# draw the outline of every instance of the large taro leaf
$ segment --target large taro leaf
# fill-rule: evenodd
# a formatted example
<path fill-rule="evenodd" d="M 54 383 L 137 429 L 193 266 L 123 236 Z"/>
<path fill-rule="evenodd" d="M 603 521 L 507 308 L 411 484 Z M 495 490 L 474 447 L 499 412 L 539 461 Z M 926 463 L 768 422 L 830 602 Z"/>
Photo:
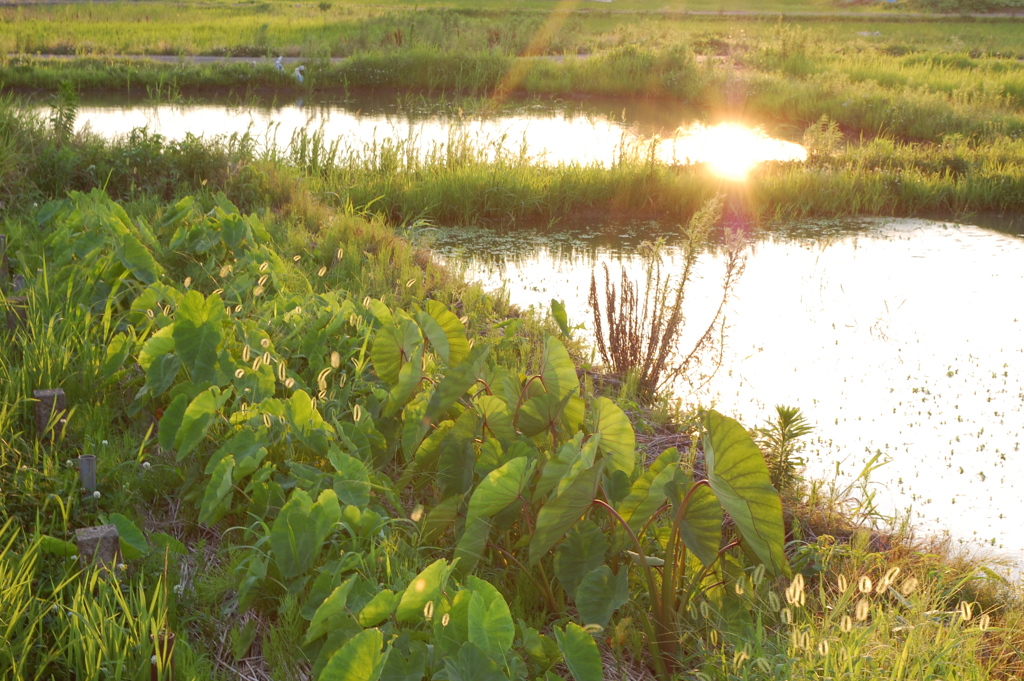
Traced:
<path fill-rule="evenodd" d="M 428 602 L 436 602 L 441 596 L 441 592 L 451 572 L 451 566 L 443 559 L 439 559 L 424 569 L 410 582 L 403 595 L 396 612 L 396 620 L 401 623 L 420 621 L 424 618 L 424 609 Z"/>
<path fill-rule="evenodd" d="M 602 627 L 607 626 L 612 614 L 628 600 L 629 596 L 626 566 L 621 567 L 618 575 L 613 574 L 611 568 L 606 565 L 601 565 L 586 574 L 579 586 L 574 599 L 582 622 L 586 625 L 596 624 Z"/>
<path fill-rule="evenodd" d="M 481 395 L 474 400 L 476 406 L 483 418 L 483 427 L 502 443 L 509 443 L 515 438 L 515 432 L 512 423 L 512 414 L 506 402 L 498 397 L 487 395 Z"/>
<path fill-rule="evenodd" d="M 133 235 L 125 233 L 120 235 L 120 242 L 116 247 L 116 256 L 124 267 L 132 272 L 133 276 L 144 284 L 153 284 L 159 279 L 162 269 L 147 248 Z"/>
<path fill-rule="evenodd" d="M 530 565 L 534 565 L 574 526 L 593 504 L 605 462 L 601 461 L 592 467 L 579 473 L 571 485 L 560 494 L 543 506 L 538 514 L 535 530 L 529 545 L 529 557 Z"/>
<path fill-rule="evenodd" d="M 512 646 L 515 634 L 515 626 L 508 605 L 503 597 L 494 586 L 482 579 L 470 575 L 466 581 L 466 587 L 473 592 L 468 605 L 468 640 L 478 646 L 494 659 L 503 659 Z"/>
<path fill-rule="evenodd" d="M 341 509 L 334 490 L 323 490 L 315 504 L 304 490 L 296 489 L 275 520 L 270 535 L 271 548 L 282 577 L 292 579 L 306 572 L 319 555 L 323 544 L 331 530 L 341 517 Z"/>
<path fill-rule="evenodd" d="M 399 383 L 401 369 L 404 364 L 412 359 L 415 349 L 422 345 L 422 338 L 418 326 L 408 319 L 397 318 L 394 323 L 385 323 L 377 330 L 371 350 L 371 360 L 378 377 L 390 386 L 394 386 Z"/>
<path fill-rule="evenodd" d="M 485 342 L 475 346 L 459 365 L 455 367 L 441 380 L 431 396 L 426 409 L 424 419 L 434 422 L 442 415 L 476 383 L 483 370 L 490 347 Z"/>
<path fill-rule="evenodd" d="M 480 482 L 471 496 L 464 531 L 456 548 L 455 556 L 460 558 L 460 568 L 464 571 L 470 570 L 482 554 L 491 528 L 490 518 L 511 505 L 518 500 L 533 471 L 534 463 L 525 457 L 519 457 L 512 460 L 492 472 Z"/>
<path fill-rule="evenodd" d="M 356 578 L 349 578 L 330 593 L 317 608 L 305 636 L 305 643 L 309 643 L 337 627 L 341 620 L 348 618 L 347 600 L 356 582 Z"/>
<path fill-rule="evenodd" d="M 723 515 L 722 507 L 715 495 L 707 485 L 688 482 L 681 486 L 674 482 L 666 486 L 666 490 L 670 491 L 675 506 L 689 495 L 689 499 L 679 525 L 679 534 L 685 546 L 696 555 L 703 565 L 708 566 L 716 559 L 721 542 Z"/>
<path fill-rule="evenodd" d="M 495 660 L 474 643 L 467 641 L 461 647 L 456 655 L 444 657 L 444 662 L 446 677 L 449 681 L 508 681 L 508 677 L 501 669 Z"/>
<path fill-rule="evenodd" d="M 423 378 L 423 346 L 421 344 L 416 346 L 412 356 L 409 361 L 404 363 L 400 369 L 398 379 L 389 393 L 387 401 L 382 412 L 383 417 L 392 417 L 405 406 L 414 395 Z"/>
<path fill-rule="evenodd" d="M 733 519 L 746 544 L 773 575 L 789 574 L 789 566 L 783 550 L 784 534 L 781 500 L 772 484 L 762 454 L 745 429 L 736 421 L 711 410 L 706 417 L 703 444 L 710 486 L 722 505 Z"/>
<path fill-rule="evenodd" d="M 446 497 L 453 493 L 465 493 L 470 489 L 473 480 L 475 456 L 474 445 L 480 419 L 474 410 L 465 410 L 441 442 L 438 451 L 437 473 L 436 482 Z"/>
<path fill-rule="evenodd" d="M 117 527 L 121 552 L 125 559 L 131 561 L 142 557 L 150 552 L 151 548 L 145 537 L 144 533 L 127 517 L 118 513 L 114 513 L 109 516 L 109 522 Z"/>
<path fill-rule="evenodd" d="M 217 387 L 212 387 L 197 395 L 185 408 L 173 440 L 174 446 L 177 450 L 177 460 L 181 461 L 205 436 L 216 415 L 231 394 L 230 389 L 222 392 Z M 172 406 L 178 403 L 178 397 L 174 399 Z"/>
<path fill-rule="evenodd" d="M 543 393 L 526 400 L 516 413 L 516 424 L 520 432 L 528 437 L 532 437 L 548 430 L 558 430 L 559 425 L 564 433 L 574 433 L 583 419 L 584 407 L 583 400 L 570 393 L 560 398 L 550 393 Z"/>
<path fill-rule="evenodd" d="M 633 484 L 628 495 L 618 505 L 617 510 L 635 534 L 639 533 L 650 518 L 666 501 L 665 484 L 672 480 L 677 470 L 680 457 L 678 450 L 674 447 L 665 450 Z"/>
<path fill-rule="evenodd" d="M 555 626 L 554 633 L 558 646 L 564 656 L 564 661 L 575 681 L 603 681 L 603 667 L 599 651 L 593 638 L 587 630 L 573 623 L 567 623 L 564 633 Z"/>
<path fill-rule="evenodd" d="M 218 348 L 222 339 L 221 325 L 226 315 L 224 305 L 219 296 L 214 294 L 204 300 L 201 293 L 191 289 L 179 302 L 173 327 L 173 339 L 176 352 L 190 372 L 192 382 L 198 385 L 217 382 L 217 366 Z"/>
<path fill-rule="evenodd" d="M 466 334 L 465 328 L 457 316 L 438 301 L 428 300 L 426 304 L 426 310 L 417 312 L 416 319 L 424 335 L 429 341 L 437 354 L 448 366 L 454 366 L 461 362 L 470 349 Z"/>
<path fill-rule="evenodd" d="M 377 629 L 367 629 L 356 635 L 331 656 L 319 677 L 319 681 L 375 681 L 379 678 L 387 657 L 383 650 L 383 634 Z"/>
<path fill-rule="evenodd" d="M 549 336 L 546 341 L 540 373 L 542 383 L 547 393 L 553 395 L 559 399 L 579 391 L 579 382 L 576 372 L 576 367 L 562 343 L 555 337 Z"/>
<path fill-rule="evenodd" d="M 575 600 L 578 589 L 586 574 L 605 563 L 605 556 L 608 549 L 608 540 L 599 527 L 589 520 L 580 523 L 567 534 L 564 541 L 555 552 L 554 569 L 559 582 L 566 593 Z"/>
<path fill-rule="evenodd" d="M 610 473 L 619 470 L 629 476 L 634 469 L 636 458 L 636 440 L 634 430 L 628 418 L 620 408 L 608 398 L 598 397 L 593 405 L 591 432 L 601 434 L 600 448 L 609 458 L 608 469 Z"/>

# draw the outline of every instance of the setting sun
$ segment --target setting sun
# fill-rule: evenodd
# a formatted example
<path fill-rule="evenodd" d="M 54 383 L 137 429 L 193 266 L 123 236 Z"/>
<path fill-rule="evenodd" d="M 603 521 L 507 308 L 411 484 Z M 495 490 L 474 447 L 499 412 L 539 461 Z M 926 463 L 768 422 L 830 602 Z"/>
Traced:
<path fill-rule="evenodd" d="M 677 158 L 684 155 L 686 161 L 704 163 L 715 174 L 726 179 L 737 181 L 745 180 L 750 171 L 760 162 L 772 160 L 779 161 L 804 161 L 808 153 L 803 147 L 794 143 L 768 137 L 761 130 L 734 123 L 722 123 L 711 127 L 698 124 L 680 130 L 676 139 Z"/>

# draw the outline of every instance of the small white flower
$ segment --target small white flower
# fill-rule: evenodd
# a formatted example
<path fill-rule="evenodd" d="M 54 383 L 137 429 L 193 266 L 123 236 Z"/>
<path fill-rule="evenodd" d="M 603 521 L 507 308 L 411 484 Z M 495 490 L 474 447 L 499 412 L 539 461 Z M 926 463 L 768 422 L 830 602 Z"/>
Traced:
<path fill-rule="evenodd" d="M 73 467 L 73 463 L 72 460 L 68 459 L 65 463 L 66 467 L 70 468 Z"/>
<path fill-rule="evenodd" d="M 102 439 L 102 444 L 103 446 L 107 446 L 108 445 L 108 441 L 104 439 L 103 441 Z"/>
<path fill-rule="evenodd" d="M 142 463 L 142 467 L 144 470 L 148 470 L 151 468 L 151 464 L 147 461 Z"/>
<path fill-rule="evenodd" d="M 92 495 L 94 499 L 98 499 L 97 500 L 101 498 L 101 493 L 97 490 L 98 491 L 94 491 Z"/>
<path fill-rule="evenodd" d="M 124 563 L 120 563 L 117 565 L 117 569 L 121 571 L 127 570 L 126 569 L 127 566 Z"/>
<path fill-rule="evenodd" d="M 151 664 L 157 664 L 157 656 L 154 654 L 151 658 Z"/>
<path fill-rule="evenodd" d="M 180 595 L 184 592 L 184 588 L 182 584 L 178 584 L 173 587 L 173 591 L 176 595 Z"/>

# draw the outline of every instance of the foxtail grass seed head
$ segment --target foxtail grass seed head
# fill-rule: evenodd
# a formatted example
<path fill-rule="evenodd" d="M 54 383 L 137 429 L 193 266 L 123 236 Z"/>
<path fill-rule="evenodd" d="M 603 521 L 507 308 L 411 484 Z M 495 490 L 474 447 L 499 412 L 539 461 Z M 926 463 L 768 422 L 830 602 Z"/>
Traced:
<path fill-rule="evenodd" d="M 459 318 L 459 320 L 463 325 L 467 324 L 469 319 L 467 314 Z"/>
<path fill-rule="evenodd" d="M 859 578 L 858 584 L 858 588 L 861 593 L 870 593 L 872 589 L 873 585 L 872 581 L 869 576 L 865 575 Z"/>
<path fill-rule="evenodd" d="M 840 621 L 840 630 L 844 633 L 848 633 L 852 631 L 853 623 L 852 618 L 848 615 L 843 615 Z"/>
<path fill-rule="evenodd" d="M 320 371 L 317 377 L 318 382 L 323 382 L 332 370 L 329 366 Z"/>
<path fill-rule="evenodd" d="M 263 360 L 261 356 L 253 360 L 252 367 L 253 371 L 258 371 L 263 364 Z"/>
<path fill-rule="evenodd" d="M 259 278 L 257 282 L 258 286 L 262 286 L 261 287 L 265 285 L 269 277 L 269 275 L 265 274 Z"/>
<path fill-rule="evenodd" d="M 736 582 L 734 586 L 734 590 L 737 595 L 743 595 L 745 592 L 744 588 L 741 582 Z"/>
<path fill-rule="evenodd" d="M 250 362 L 251 356 L 251 347 L 247 344 L 243 347 L 242 354 L 242 360 L 246 363 Z"/>
<path fill-rule="evenodd" d="M 341 362 L 341 357 L 340 353 L 336 351 L 332 351 L 330 357 L 330 364 L 333 369 L 337 369 L 340 368 Z"/>
<path fill-rule="evenodd" d="M 823 657 L 827 657 L 830 647 L 827 639 L 819 642 L 818 647 L 818 653 Z"/>
<path fill-rule="evenodd" d="M 322 390 L 318 391 L 317 396 L 318 399 L 323 400 L 327 397 L 327 392 L 325 388 L 324 390 Z"/>
<path fill-rule="evenodd" d="M 839 574 L 837 581 L 837 590 L 841 593 L 845 593 L 848 588 L 848 581 L 845 575 Z"/>
<path fill-rule="evenodd" d="M 757 659 L 755 663 L 760 669 L 764 674 L 772 674 L 772 668 L 770 662 L 765 658 L 762 657 Z"/>
<path fill-rule="evenodd" d="M 990 624 L 990 616 L 988 613 L 984 613 L 979 617 L 978 622 L 978 627 L 981 631 L 985 631 L 989 628 Z"/>
<path fill-rule="evenodd" d="M 862 597 L 858 602 L 855 609 L 855 616 L 857 621 L 865 621 L 869 614 L 870 605 L 868 599 Z"/>
<path fill-rule="evenodd" d="M 340 261 L 343 257 L 344 253 L 343 248 L 338 248 L 336 252 L 336 259 Z"/>
<path fill-rule="evenodd" d="M 755 587 L 760 586 L 764 579 L 765 573 L 765 565 L 761 562 L 755 569 L 753 573 L 752 580 Z"/>
<path fill-rule="evenodd" d="M 258 269 L 259 272 L 266 272 L 269 266 L 269 263 L 265 262 L 261 263 Z"/>
<path fill-rule="evenodd" d="M 348 322 L 349 321 L 350 326 L 355 327 L 353 328 L 358 328 L 359 322 L 359 317 L 354 313 L 350 315 Z"/>
<path fill-rule="evenodd" d="M 746 651 L 742 650 L 734 652 L 733 661 L 733 666 L 738 667 L 751 658 Z"/>
<path fill-rule="evenodd" d="M 429 601 L 425 604 L 423 613 L 424 617 L 427 621 L 431 620 L 433 616 L 435 606 L 433 601 Z"/>
<path fill-rule="evenodd" d="M 225 290 L 222 288 L 217 288 L 210 294 L 213 295 L 217 295 L 219 296 Z"/>
<path fill-rule="evenodd" d="M 262 338 L 260 342 L 260 346 L 265 349 L 269 348 L 270 342 L 269 338 Z"/>
<path fill-rule="evenodd" d="M 323 277 L 324 277 L 327 271 L 327 267 L 326 266 L 322 266 L 318 271 L 318 276 L 322 278 Z"/>
<path fill-rule="evenodd" d="M 793 620 L 791 611 L 789 607 L 783 607 L 780 612 L 780 618 L 783 624 L 791 624 Z"/>
<path fill-rule="evenodd" d="M 154 319 L 155 318 L 155 314 L 152 309 L 146 309 L 146 314 L 150 319 Z"/>
<path fill-rule="evenodd" d="M 264 425 L 269 429 L 271 426 L 271 420 L 269 414 L 264 413 L 263 416 Z"/>
<path fill-rule="evenodd" d="M 301 259 L 301 255 L 296 255 L 292 258 L 293 262 L 299 262 Z"/>
<path fill-rule="evenodd" d="M 442 627 L 447 627 L 450 621 L 450 615 L 449 613 L 445 613 L 442 617 L 441 621 Z"/>
<path fill-rule="evenodd" d="M 263 354 L 262 359 L 263 363 L 268 365 L 272 363 L 272 358 L 269 352 L 270 351 L 268 351 Z"/>
<path fill-rule="evenodd" d="M 781 606 L 780 600 L 774 591 L 768 593 L 768 601 L 770 609 L 774 612 L 780 610 Z"/>
<path fill-rule="evenodd" d="M 919 584 L 918 580 L 915 577 L 911 576 L 904 580 L 901 586 L 901 590 L 904 595 L 909 595 L 913 593 L 918 588 Z"/>
<path fill-rule="evenodd" d="M 881 594 L 888 590 L 888 589 L 900 573 L 900 567 L 893 567 L 888 570 L 880 581 L 876 589 L 876 594 Z"/>
<path fill-rule="evenodd" d="M 219 278 L 223 278 L 229 275 L 233 269 L 231 265 L 227 264 L 220 268 L 219 273 Z"/>
<path fill-rule="evenodd" d="M 710 636 L 710 641 L 713 647 L 717 647 L 719 643 L 719 637 L 717 629 L 711 629 Z"/>
<path fill-rule="evenodd" d="M 362 410 L 361 406 L 357 404 L 353 408 L 353 420 L 358 423 L 362 418 Z"/>
<path fill-rule="evenodd" d="M 422 518 L 424 514 L 424 508 L 422 504 L 417 504 L 414 508 L 410 515 L 410 519 L 415 523 L 418 523 Z"/>
<path fill-rule="evenodd" d="M 278 365 L 278 378 L 283 382 L 287 377 L 287 367 L 285 362 L 281 361 Z"/>
<path fill-rule="evenodd" d="M 710 607 L 706 601 L 701 601 L 699 607 L 700 613 L 704 619 L 708 619 L 710 616 Z"/>
<path fill-rule="evenodd" d="M 188 289 L 189 288 L 190 288 L 192 282 L 192 278 L 191 277 L 187 277 L 184 281 L 184 288 Z"/>
<path fill-rule="evenodd" d="M 294 313 L 297 314 L 301 314 L 302 312 L 302 307 L 300 306 L 296 306 L 294 310 Z"/>
<path fill-rule="evenodd" d="M 241 312 L 243 308 L 242 304 L 238 304 L 235 308 L 235 312 L 236 314 Z"/>
<path fill-rule="evenodd" d="M 240 379 L 244 377 L 244 373 L 245 373 L 243 369 L 240 368 L 236 370 L 234 374 L 236 378 Z"/>
<path fill-rule="evenodd" d="M 265 289 L 263 286 L 259 285 L 252 290 L 252 295 L 255 297 L 260 297 L 264 293 Z"/>
<path fill-rule="evenodd" d="M 362 302 L 364 308 L 368 308 L 370 304 L 371 300 L 371 298 L 369 295 L 365 296 Z"/>
<path fill-rule="evenodd" d="M 410 278 L 406 283 L 405 286 L 406 288 L 410 288 L 414 285 L 416 280 L 414 278 Z"/>
<path fill-rule="evenodd" d="M 284 384 L 287 389 L 291 389 L 294 387 L 295 383 L 295 379 L 290 377 L 285 380 Z"/>
<path fill-rule="evenodd" d="M 958 608 L 960 612 L 961 616 L 963 620 L 968 622 L 972 619 L 973 615 L 973 608 L 972 604 L 966 601 L 960 601 Z"/>
<path fill-rule="evenodd" d="M 347 380 L 347 374 L 343 373 L 340 375 L 339 382 L 339 388 L 344 388 L 345 385 Z"/>

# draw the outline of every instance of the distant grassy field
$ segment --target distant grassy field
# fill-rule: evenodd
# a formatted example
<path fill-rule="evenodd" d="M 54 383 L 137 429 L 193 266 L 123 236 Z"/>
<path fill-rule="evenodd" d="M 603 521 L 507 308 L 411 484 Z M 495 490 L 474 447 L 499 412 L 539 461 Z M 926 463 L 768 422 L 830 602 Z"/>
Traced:
<path fill-rule="evenodd" d="M 727 11 L 759 11 L 769 15 L 692 16 L 679 12 L 710 9 L 710 3 L 665 4 L 638 0 L 611 4 L 528 0 L 509 7 L 491 2 L 470 6 L 465 3 L 382 7 L 359 2 L 336 3 L 325 0 L 319 3 L 223 2 L 175 3 L 166 2 L 0 6 L 0 53 L 214 55 L 265 56 L 283 54 L 310 58 L 423 49 L 494 52 L 505 55 L 539 54 L 543 55 L 588 54 L 632 44 L 655 50 L 685 43 L 700 51 L 744 40 L 759 40 L 771 32 L 776 21 L 773 12 L 819 13 L 841 11 L 841 17 L 792 16 L 786 22 L 813 30 L 820 40 L 879 43 L 895 51 L 962 49 L 1009 56 L 1024 55 L 1021 25 L 1013 20 L 912 18 L 895 9 L 885 13 L 863 5 L 839 6 L 814 0 L 780 0 L 766 5 L 731 3 Z"/>

